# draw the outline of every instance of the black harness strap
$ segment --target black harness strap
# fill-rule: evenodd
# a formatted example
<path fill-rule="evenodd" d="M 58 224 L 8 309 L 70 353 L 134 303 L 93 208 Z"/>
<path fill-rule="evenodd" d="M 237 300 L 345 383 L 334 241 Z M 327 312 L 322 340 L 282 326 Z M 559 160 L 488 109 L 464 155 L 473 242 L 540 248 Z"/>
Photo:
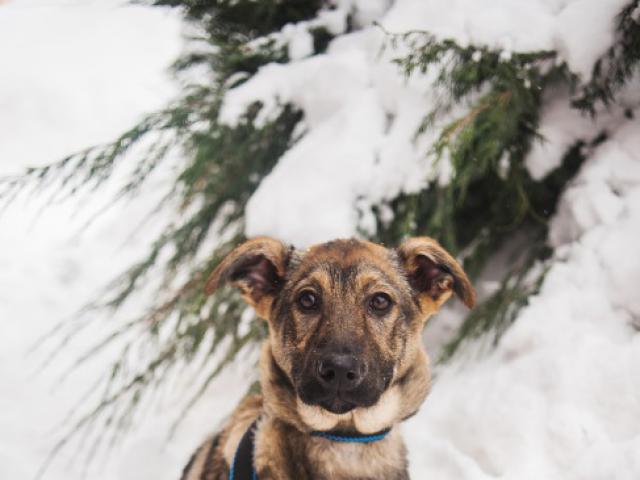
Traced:
<path fill-rule="evenodd" d="M 229 473 L 229 480 L 257 480 L 257 474 L 254 468 L 254 463 L 253 459 L 254 455 L 255 432 L 258 421 L 258 419 L 256 419 L 242 437 L 235 454 Z"/>

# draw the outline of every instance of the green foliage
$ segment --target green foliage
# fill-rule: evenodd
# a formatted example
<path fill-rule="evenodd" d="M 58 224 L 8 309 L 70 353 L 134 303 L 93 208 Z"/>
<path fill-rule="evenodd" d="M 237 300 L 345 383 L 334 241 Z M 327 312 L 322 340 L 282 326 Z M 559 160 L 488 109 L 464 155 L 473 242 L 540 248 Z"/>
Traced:
<path fill-rule="evenodd" d="M 451 358 L 465 341 L 489 333 L 495 343 L 515 318 L 518 311 L 538 289 L 547 270 L 542 266 L 551 253 L 546 243 L 549 219 L 555 212 L 560 195 L 584 160 L 582 149 L 586 143 L 595 145 L 604 139 L 604 133 L 593 139 L 582 139 L 568 151 L 561 165 L 541 180 L 534 180 L 529 174 L 524 163 L 533 141 L 545 141 L 536 134 L 546 91 L 563 89 L 571 92 L 580 91 L 580 96 L 570 101 L 573 106 L 596 114 L 597 102 L 613 103 L 616 92 L 637 70 L 640 51 L 639 2 L 632 0 L 617 17 L 616 41 L 596 63 L 591 81 L 582 86 L 564 63 L 557 63 L 555 51 L 507 52 L 474 45 L 462 47 L 450 39 L 439 40 L 427 32 L 413 32 L 389 37 L 392 45 L 402 42 L 409 46 L 409 54 L 396 61 L 407 76 L 435 69 L 434 87 L 442 93 L 442 100 L 431 112 L 427 112 L 416 136 L 434 129 L 440 130 L 439 136 L 426 154 L 436 165 L 445 161 L 452 171 L 446 180 L 434 178 L 419 192 L 399 195 L 387 205 L 395 214 L 392 222 L 379 212 L 377 240 L 393 244 L 401 237 L 418 234 L 431 235 L 464 260 L 465 269 L 473 277 L 477 277 L 493 254 L 510 241 L 524 234 L 529 240 L 527 249 L 519 256 L 497 290 L 468 315 L 457 333 L 444 350 L 443 360 Z M 467 105 L 466 114 L 451 120 L 453 108 Z"/>
<path fill-rule="evenodd" d="M 534 279 L 527 273 L 550 255 L 546 245 L 547 223 L 555 211 L 559 196 L 582 162 L 579 146 L 570 151 L 561 166 L 541 180 L 534 180 L 526 169 L 525 160 L 533 141 L 538 140 L 537 129 L 545 92 L 562 86 L 572 89 L 577 81 L 564 64 L 556 63 L 554 51 L 512 53 L 475 46 L 462 47 L 451 39 L 439 40 L 425 32 L 412 32 L 390 38 L 393 43 L 404 42 L 409 45 L 409 54 L 396 61 L 407 76 L 432 69 L 436 71 L 434 86 L 443 96 L 434 111 L 427 112 L 416 135 L 420 136 L 429 130 L 438 129 L 440 134 L 426 155 L 435 165 L 446 163 L 451 171 L 448 179 L 433 178 L 421 191 L 398 196 L 387 205 L 394 213 L 393 221 L 386 221 L 378 214 L 377 240 L 393 244 L 400 238 L 416 234 L 433 236 L 464 260 L 465 269 L 473 277 L 477 277 L 491 257 L 504 245 L 523 234 L 529 239 L 528 247 L 514 262 L 511 272 L 503 279 L 500 289 L 468 315 L 460 329 L 445 349 L 444 359 L 450 358 L 465 340 L 490 332 L 497 340 L 541 282 L 542 274 Z M 467 104 L 466 114 L 452 118 L 452 109 Z"/>
<path fill-rule="evenodd" d="M 486 299 L 469 314 L 454 337 L 444 348 L 439 360 L 446 361 L 452 358 L 459 350 L 465 341 L 485 335 L 490 338 L 492 345 L 496 345 L 502 335 L 515 319 L 520 309 L 527 304 L 530 296 L 538 292 L 547 269 L 538 263 L 550 255 L 550 251 L 544 244 L 544 239 L 539 231 L 527 232 L 529 243 L 533 245 L 531 250 L 526 257 L 524 263 L 520 262 L 510 270 L 502 281 L 500 288 Z"/>
<path fill-rule="evenodd" d="M 243 80 L 256 73 L 259 67 L 271 62 L 283 63 L 288 61 L 286 45 L 279 42 L 272 36 L 288 23 L 295 23 L 312 19 L 324 4 L 323 0 L 256 1 L 252 0 L 154 0 L 154 4 L 160 6 L 181 6 L 187 17 L 194 21 L 205 32 L 202 39 L 214 47 L 209 53 L 199 52 L 184 56 L 176 64 L 177 68 L 182 69 L 198 63 L 206 63 L 219 78 L 226 80 L 240 73 L 244 74 Z M 311 31 L 316 41 L 316 54 L 323 50 L 327 33 L 325 29 L 316 28 Z"/>
<path fill-rule="evenodd" d="M 546 261 L 552 256 L 552 251 L 546 242 L 548 231 L 547 220 L 553 216 L 560 196 L 567 184 L 575 175 L 585 159 L 583 154 L 585 142 L 579 141 L 568 150 L 560 166 L 553 170 L 543 180 L 535 182 L 528 176 L 525 185 L 529 203 L 527 212 L 507 226 L 489 223 L 488 230 L 495 229 L 493 244 L 488 241 L 487 230 L 479 234 L 480 240 L 474 238 L 476 249 L 467 247 L 466 268 L 472 272 L 479 272 L 491 254 L 501 247 L 513 242 L 517 245 L 523 243 L 522 239 L 526 238 L 526 244 L 522 244 L 522 251 L 512 256 L 511 266 L 497 290 L 480 303 L 465 319 L 459 330 L 444 348 L 440 360 L 445 361 L 454 356 L 466 341 L 487 335 L 493 345 L 497 344 L 501 336 L 516 318 L 520 309 L 528 304 L 529 298 L 538 292 L 547 270 Z M 491 222 L 491 219 L 484 217 L 485 212 L 479 211 L 475 213 L 463 213 L 458 226 L 463 230 L 465 222 L 472 227 L 479 217 Z M 478 184 L 478 205 L 483 205 L 481 193 L 500 191 L 505 186 L 499 185 Z M 605 140 L 605 136 L 601 135 L 589 143 L 590 148 Z M 498 209 L 490 198 L 486 204 Z"/>
<path fill-rule="evenodd" d="M 104 428 L 112 427 L 115 441 L 126 431 L 136 414 L 152 401 L 159 386 L 189 366 L 196 372 L 209 371 L 186 402 L 184 413 L 194 404 L 210 383 L 243 347 L 265 336 L 265 328 L 262 322 L 240 322 L 247 308 L 237 294 L 228 290 L 225 294 L 207 298 L 203 291 L 207 276 L 233 246 L 242 240 L 244 207 L 257 184 L 271 169 L 282 154 L 291 146 L 293 130 L 301 118 L 300 112 L 286 105 L 277 118 L 258 129 L 253 122 L 257 109 L 251 110 L 235 128 L 211 122 L 209 129 L 192 131 L 183 147 L 190 153 L 189 160 L 178 177 L 173 193 L 183 200 L 179 214 L 154 243 L 147 257 L 124 273 L 109 286 L 102 300 L 90 304 L 80 312 L 78 319 L 101 318 L 108 312 L 114 312 L 136 296 L 143 285 L 156 275 L 162 275 L 162 282 L 155 295 L 156 303 L 125 323 L 117 322 L 108 334 L 78 358 L 77 367 L 116 341 L 122 350 L 110 373 L 102 379 L 102 393 L 98 404 L 88 412 L 81 409 L 71 416 L 70 427 L 55 448 L 54 454 L 77 434 L 88 435 L 99 424 Z M 86 152 L 71 160 L 78 165 L 92 165 L 85 158 L 105 158 L 98 163 L 100 169 L 110 168 L 105 159 L 113 161 L 125 152 L 110 145 L 93 156 Z M 63 325 L 56 333 L 62 339 L 56 352 L 77 332 L 78 321 Z M 202 252 L 202 245 L 211 236 L 220 239 L 212 252 Z M 104 435 L 95 434 L 95 449 L 110 443 Z M 189 365 L 201 352 L 206 352 L 203 362 L 197 365 Z M 129 182 L 125 189 L 128 193 L 139 184 L 140 174 L 136 181 Z M 95 174 L 98 168 L 86 167 Z"/>
<path fill-rule="evenodd" d="M 182 7 L 187 17 L 198 21 L 205 28 L 215 45 L 226 42 L 231 38 L 254 39 L 278 31 L 287 24 L 312 19 L 326 2 L 322 0 L 291 0 L 285 1 L 257 0 L 154 0 L 153 5 L 161 6 Z"/>

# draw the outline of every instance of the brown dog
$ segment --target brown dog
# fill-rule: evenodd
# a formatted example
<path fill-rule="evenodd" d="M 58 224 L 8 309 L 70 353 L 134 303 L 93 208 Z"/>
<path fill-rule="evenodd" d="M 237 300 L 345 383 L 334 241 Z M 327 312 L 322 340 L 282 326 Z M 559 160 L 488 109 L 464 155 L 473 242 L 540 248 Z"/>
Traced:
<path fill-rule="evenodd" d="M 454 292 L 469 308 L 475 304 L 475 292 L 462 268 L 435 240 L 425 237 L 407 239 L 398 249 L 389 249 L 366 241 L 339 240 L 317 245 L 303 252 L 294 250 L 274 239 L 263 237 L 248 241 L 231 252 L 213 272 L 205 287 L 210 294 L 226 281 L 241 289 L 246 300 L 269 325 L 269 338 L 264 342 L 260 362 L 262 395 L 247 398 L 236 410 L 221 432 L 204 443 L 195 453 L 183 473 L 183 480 L 223 480 L 243 477 L 264 480 L 322 480 L 408 479 L 406 451 L 396 425 L 416 412 L 427 395 L 430 385 L 430 370 L 421 335 L 425 323 Z M 253 471 L 250 477 L 240 471 Z"/>

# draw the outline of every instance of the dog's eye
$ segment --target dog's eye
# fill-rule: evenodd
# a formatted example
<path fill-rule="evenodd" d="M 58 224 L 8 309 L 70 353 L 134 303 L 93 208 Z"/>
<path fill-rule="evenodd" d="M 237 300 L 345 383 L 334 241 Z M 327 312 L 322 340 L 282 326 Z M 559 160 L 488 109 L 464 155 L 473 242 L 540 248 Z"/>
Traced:
<path fill-rule="evenodd" d="M 385 293 L 375 293 L 371 298 L 369 304 L 372 311 L 376 313 L 386 313 L 390 309 L 392 302 L 391 298 Z"/>
<path fill-rule="evenodd" d="M 310 311 L 316 309 L 318 305 L 318 299 L 315 293 L 309 290 L 303 290 L 298 296 L 297 300 L 298 304 L 302 310 Z"/>

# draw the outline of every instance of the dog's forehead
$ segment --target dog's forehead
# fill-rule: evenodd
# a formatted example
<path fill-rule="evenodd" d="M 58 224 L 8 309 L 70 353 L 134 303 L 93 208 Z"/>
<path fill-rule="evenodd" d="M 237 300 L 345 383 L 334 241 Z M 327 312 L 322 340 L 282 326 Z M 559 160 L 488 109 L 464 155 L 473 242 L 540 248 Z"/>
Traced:
<path fill-rule="evenodd" d="M 385 276 L 395 276 L 399 274 L 399 264 L 396 252 L 374 243 L 362 240 L 350 239 L 341 239 L 315 245 L 304 251 L 299 253 L 296 271 L 309 274 L 313 271 L 332 269 L 339 269 L 356 273 L 377 272 Z"/>
<path fill-rule="evenodd" d="M 337 239 L 311 246 L 307 251 L 310 256 L 317 256 L 323 258 L 346 259 L 356 256 L 357 257 L 367 256 L 377 258 L 381 257 L 386 258 L 389 251 L 384 246 L 364 240 L 352 239 Z"/>

